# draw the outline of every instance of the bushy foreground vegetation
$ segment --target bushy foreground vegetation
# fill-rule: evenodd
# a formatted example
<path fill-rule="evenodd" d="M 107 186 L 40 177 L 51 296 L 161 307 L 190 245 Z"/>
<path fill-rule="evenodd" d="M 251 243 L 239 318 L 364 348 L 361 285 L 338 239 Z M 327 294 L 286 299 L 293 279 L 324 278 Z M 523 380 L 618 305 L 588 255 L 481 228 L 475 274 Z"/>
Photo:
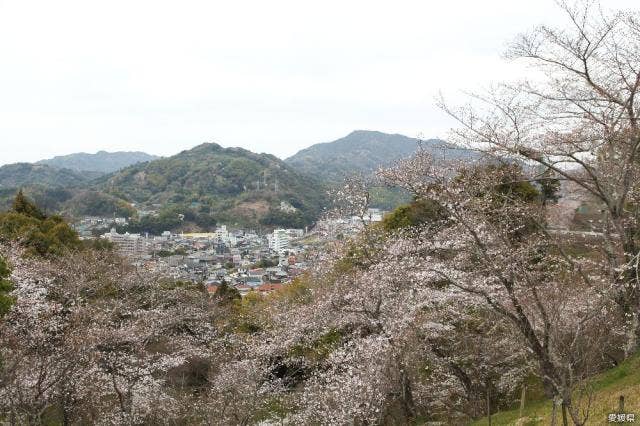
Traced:
<path fill-rule="evenodd" d="M 50 216 L 46 215 L 19 191 L 14 200 L 11 210 L 0 214 L 0 239 L 7 241 L 19 241 L 29 254 L 44 256 L 49 255 L 61 255 L 70 250 L 79 249 L 81 243 L 75 231 L 66 223 L 62 217 L 56 215 Z"/>

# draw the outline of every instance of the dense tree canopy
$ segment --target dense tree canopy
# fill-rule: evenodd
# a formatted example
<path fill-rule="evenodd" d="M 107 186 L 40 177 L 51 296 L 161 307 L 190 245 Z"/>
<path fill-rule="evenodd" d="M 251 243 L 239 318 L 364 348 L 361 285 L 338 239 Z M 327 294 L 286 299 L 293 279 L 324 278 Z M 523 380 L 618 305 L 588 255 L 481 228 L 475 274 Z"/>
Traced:
<path fill-rule="evenodd" d="M 32 253 L 40 255 L 55 254 L 61 254 L 68 250 L 74 250 L 81 247 L 81 243 L 76 232 L 59 215 L 47 216 L 42 213 L 35 204 L 26 198 L 20 190 L 15 197 L 12 210 L 0 214 L 0 239 L 7 241 L 18 241 Z"/>

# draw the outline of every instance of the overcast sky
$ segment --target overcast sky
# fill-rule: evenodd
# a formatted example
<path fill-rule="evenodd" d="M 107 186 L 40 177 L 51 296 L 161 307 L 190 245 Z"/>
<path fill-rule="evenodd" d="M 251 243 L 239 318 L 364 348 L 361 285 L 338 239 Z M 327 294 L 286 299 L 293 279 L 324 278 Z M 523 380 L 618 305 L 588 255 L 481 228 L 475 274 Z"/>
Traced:
<path fill-rule="evenodd" d="M 523 74 L 521 66 L 500 59 L 506 43 L 518 33 L 538 24 L 558 22 L 560 15 L 552 0 L 355 1 L 351 0 L 295 1 L 98 0 L 0 0 L 0 164 L 37 160 L 67 153 L 126 150 L 140 150 L 159 155 L 170 155 L 207 141 L 286 157 L 311 144 L 337 139 L 358 128 L 427 137 L 444 137 L 452 123 L 433 105 L 438 90 L 455 99 L 462 90 L 475 89 Z M 607 0 L 602 3 L 610 7 L 633 7 L 637 0 Z"/>

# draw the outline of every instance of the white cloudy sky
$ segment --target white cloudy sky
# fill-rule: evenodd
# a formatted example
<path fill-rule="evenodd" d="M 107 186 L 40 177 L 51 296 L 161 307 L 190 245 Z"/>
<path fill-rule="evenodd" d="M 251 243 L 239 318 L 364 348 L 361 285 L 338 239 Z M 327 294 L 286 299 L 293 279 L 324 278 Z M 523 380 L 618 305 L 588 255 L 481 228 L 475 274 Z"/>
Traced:
<path fill-rule="evenodd" d="M 337 139 L 355 129 L 370 129 L 428 137 L 444 137 L 451 123 L 433 104 L 438 90 L 455 98 L 461 90 L 477 88 L 522 74 L 521 66 L 504 62 L 500 57 L 508 40 L 538 23 L 555 23 L 561 17 L 552 0 L 484 0 L 414 1 L 338 0 L 309 1 L 293 0 L 246 1 L 188 0 L 0 0 L 0 164 L 38 159 L 80 151 L 115 150 L 140 150 L 167 156 L 210 140 L 225 146 L 241 146 L 254 151 L 271 153 L 284 158 L 313 143 Z M 605 0 L 607 7 L 633 7 L 636 0 Z"/>

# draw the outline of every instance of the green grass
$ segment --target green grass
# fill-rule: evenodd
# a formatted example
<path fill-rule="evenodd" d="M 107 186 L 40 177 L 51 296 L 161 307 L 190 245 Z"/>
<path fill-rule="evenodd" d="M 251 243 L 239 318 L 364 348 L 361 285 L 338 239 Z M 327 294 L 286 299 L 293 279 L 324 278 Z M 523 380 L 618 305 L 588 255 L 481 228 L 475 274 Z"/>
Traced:
<path fill-rule="evenodd" d="M 618 402 L 620 395 L 625 395 L 625 412 L 636 414 L 636 423 L 640 423 L 640 355 L 636 355 L 612 369 L 595 376 L 588 384 L 594 392 L 589 416 L 588 425 L 600 425 L 615 424 L 607 422 L 607 414 L 617 412 Z M 550 400 L 528 401 L 523 412 L 523 419 L 519 420 L 519 408 L 514 410 L 496 413 L 492 415 L 492 426 L 521 425 L 551 425 L 552 404 Z M 489 425 L 486 417 L 471 423 L 476 426 Z M 560 410 L 558 410 L 557 424 L 561 425 Z"/>

